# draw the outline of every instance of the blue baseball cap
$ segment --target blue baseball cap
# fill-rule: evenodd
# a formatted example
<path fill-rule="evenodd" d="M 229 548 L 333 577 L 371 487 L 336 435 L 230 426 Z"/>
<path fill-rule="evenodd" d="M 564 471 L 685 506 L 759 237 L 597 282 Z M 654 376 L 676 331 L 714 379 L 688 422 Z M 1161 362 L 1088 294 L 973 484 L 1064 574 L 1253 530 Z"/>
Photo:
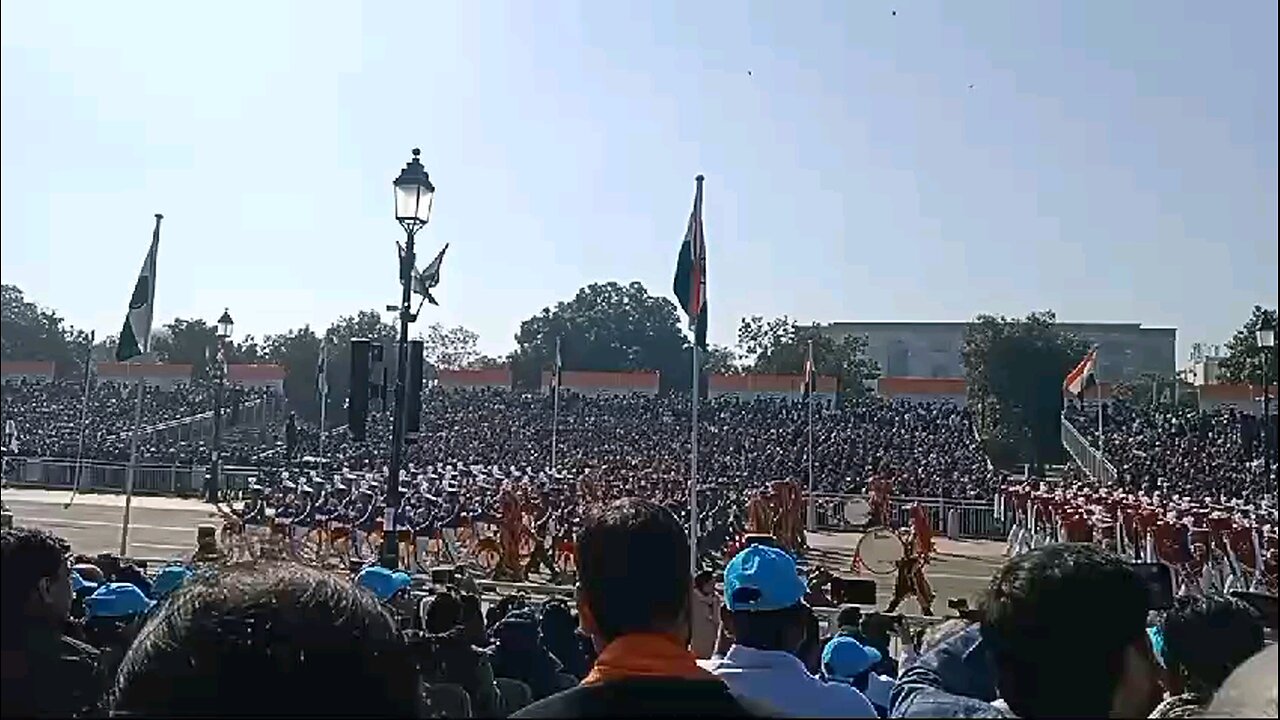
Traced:
<path fill-rule="evenodd" d="M 882 655 L 876 648 L 864 646 L 851 636 L 839 635 L 827 642 L 822 654 L 821 666 L 827 677 L 832 679 L 849 680 L 861 674 L 881 661 Z"/>
<path fill-rule="evenodd" d="M 765 545 L 750 545 L 738 553 L 724 569 L 724 594 L 726 607 L 732 612 L 745 611 L 761 612 L 779 610 L 791 607 L 800 602 L 807 592 L 805 584 L 798 574 L 795 560 L 783 550 Z"/>
<path fill-rule="evenodd" d="M 78 592 L 89 589 L 96 589 L 98 584 L 86 581 L 75 571 L 70 571 L 70 580 L 73 592 Z"/>
<path fill-rule="evenodd" d="M 91 595 L 85 599 L 86 614 L 90 617 L 110 617 L 115 618 L 126 617 L 146 613 L 156 602 L 147 598 L 139 588 L 131 583 L 116 583 L 103 584 Z"/>
<path fill-rule="evenodd" d="M 392 571 L 380 566 L 369 566 L 359 572 L 356 578 L 356 584 L 369 590 L 381 601 L 389 600 L 395 593 L 411 585 L 411 577 L 403 571 Z"/>
<path fill-rule="evenodd" d="M 182 565 L 167 565 L 160 570 L 152 584 L 151 593 L 154 598 L 158 599 L 166 597 L 184 584 L 186 580 L 193 576 L 193 571 Z"/>
<path fill-rule="evenodd" d="M 1164 652 L 1164 640 L 1161 628 L 1157 627 L 1148 627 L 1147 632 L 1155 658 L 1162 668 L 1165 666 Z"/>

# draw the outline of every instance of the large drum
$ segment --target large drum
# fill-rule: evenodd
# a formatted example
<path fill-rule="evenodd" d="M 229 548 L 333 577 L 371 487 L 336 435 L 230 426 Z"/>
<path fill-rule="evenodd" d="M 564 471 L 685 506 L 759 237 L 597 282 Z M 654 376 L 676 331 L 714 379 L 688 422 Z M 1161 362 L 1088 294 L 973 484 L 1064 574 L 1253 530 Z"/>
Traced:
<path fill-rule="evenodd" d="M 859 540 L 853 561 L 854 572 L 866 571 L 874 575 L 893 575 L 896 571 L 896 563 L 905 556 L 906 548 L 903 539 L 892 529 L 884 527 L 876 527 L 867 532 Z"/>
<path fill-rule="evenodd" d="M 869 502 L 864 498 L 855 498 L 845 502 L 843 510 L 844 518 L 849 525 L 858 526 L 865 526 L 871 521 L 871 508 Z"/>

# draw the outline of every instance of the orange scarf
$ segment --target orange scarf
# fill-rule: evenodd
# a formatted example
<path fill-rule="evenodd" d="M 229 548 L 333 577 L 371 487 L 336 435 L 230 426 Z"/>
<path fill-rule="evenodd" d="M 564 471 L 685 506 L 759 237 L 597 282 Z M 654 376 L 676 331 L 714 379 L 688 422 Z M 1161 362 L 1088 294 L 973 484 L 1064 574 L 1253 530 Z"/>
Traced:
<path fill-rule="evenodd" d="M 665 677 L 692 680 L 717 680 L 716 676 L 697 665 L 694 654 L 667 635 L 638 633 L 622 636 L 611 642 L 603 649 L 587 677 L 581 682 L 584 686 L 635 677 Z"/>

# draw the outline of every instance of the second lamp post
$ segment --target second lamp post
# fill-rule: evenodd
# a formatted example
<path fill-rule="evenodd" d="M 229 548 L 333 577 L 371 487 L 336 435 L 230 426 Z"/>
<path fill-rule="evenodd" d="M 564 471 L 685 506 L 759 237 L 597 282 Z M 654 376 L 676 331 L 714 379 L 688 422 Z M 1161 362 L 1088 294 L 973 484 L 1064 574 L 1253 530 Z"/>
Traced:
<path fill-rule="evenodd" d="M 222 487 L 222 460 L 221 456 L 222 434 L 222 409 L 227 370 L 225 351 L 227 341 L 231 338 L 234 326 L 229 311 L 225 308 L 217 323 L 217 345 L 213 371 L 216 384 L 214 400 L 214 430 L 213 447 L 211 455 L 211 471 L 209 480 L 206 484 L 206 502 L 216 503 Z"/>

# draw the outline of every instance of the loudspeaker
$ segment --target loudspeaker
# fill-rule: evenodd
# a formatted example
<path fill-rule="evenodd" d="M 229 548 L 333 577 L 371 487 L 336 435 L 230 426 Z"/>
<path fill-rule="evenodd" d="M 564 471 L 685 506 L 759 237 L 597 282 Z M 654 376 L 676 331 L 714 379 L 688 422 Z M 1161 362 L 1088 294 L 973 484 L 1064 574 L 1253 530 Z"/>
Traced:
<path fill-rule="evenodd" d="M 353 441 L 363 441 L 366 437 L 366 428 L 369 394 L 369 379 L 371 344 L 368 339 L 352 339 L 350 344 L 351 348 L 351 364 L 348 403 L 348 429 Z"/>
<path fill-rule="evenodd" d="M 420 340 L 411 340 L 409 344 L 407 393 L 408 391 L 407 422 L 407 436 L 415 439 L 421 428 L 422 401 L 424 358 L 424 342 Z"/>
<path fill-rule="evenodd" d="M 369 397 L 378 400 L 377 410 L 385 412 L 387 408 L 386 399 L 387 374 L 386 369 L 386 349 L 382 342 L 370 343 L 370 355 L 368 377 Z"/>

